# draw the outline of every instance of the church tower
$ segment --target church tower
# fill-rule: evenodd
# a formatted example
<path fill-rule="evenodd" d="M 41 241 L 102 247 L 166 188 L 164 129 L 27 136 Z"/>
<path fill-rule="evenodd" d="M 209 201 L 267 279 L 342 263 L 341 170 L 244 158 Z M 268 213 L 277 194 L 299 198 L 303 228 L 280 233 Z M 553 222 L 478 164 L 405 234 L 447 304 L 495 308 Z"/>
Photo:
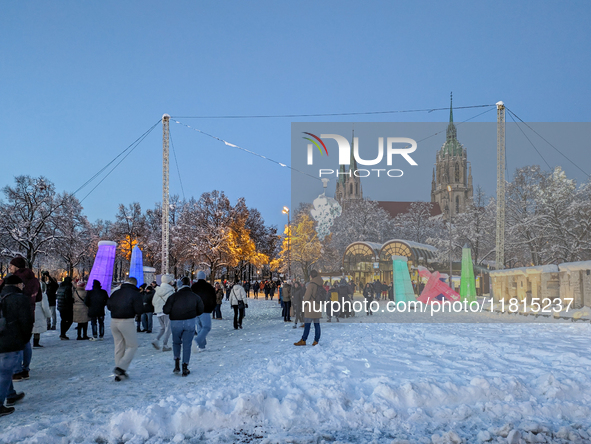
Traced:
<path fill-rule="evenodd" d="M 348 171 L 345 170 L 345 166 L 341 164 L 339 171 L 339 175 L 336 187 L 335 198 L 341 205 L 344 208 L 350 203 L 354 201 L 363 199 L 363 195 L 360 177 L 357 177 L 354 172 L 357 170 L 357 163 L 354 157 L 354 147 L 358 145 L 358 140 L 354 136 L 354 132 L 353 130 L 351 145 L 351 153 L 349 169 Z"/>
<path fill-rule="evenodd" d="M 450 193 L 448 190 L 448 184 L 451 188 L 451 209 L 452 217 L 465 211 L 467 206 L 472 199 L 473 193 L 473 189 L 471 171 L 471 166 L 468 166 L 467 155 L 467 151 L 457 139 L 457 129 L 453 122 L 453 98 L 450 96 L 450 118 L 446 133 L 446 140 L 441 149 L 437 152 L 435 168 L 433 172 L 431 196 L 431 202 L 438 203 L 446 220 L 449 216 L 449 201 Z"/>

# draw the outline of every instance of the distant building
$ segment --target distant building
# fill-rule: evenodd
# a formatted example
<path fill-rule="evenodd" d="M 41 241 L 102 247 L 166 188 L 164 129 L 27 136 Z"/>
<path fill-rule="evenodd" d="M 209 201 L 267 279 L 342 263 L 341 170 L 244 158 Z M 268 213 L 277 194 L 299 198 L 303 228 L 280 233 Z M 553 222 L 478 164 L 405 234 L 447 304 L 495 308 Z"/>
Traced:
<path fill-rule="evenodd" d="M 348 172 L 346 170 L 344 165 L 340 166 L 338 181 L 336 185 L 335 198 L 338 201 L 342 208 L 346 208 L 351 203 L 355 201 L 363 200 L 363 192 L 360 178 L 351 172 L 357 171 L 357 163 L 354 157 L 354 149 L 351 150 L 350 166 Z M 351 147 L 354 147 L 354 134 L 353 132 L 351 144 Z"/>
<path fill-rule="evenodd" d="M 467 151 L 457 138 L 457 131 L 453 121 L 453 112 L 452 103 L 450 103 L 450 118 L 446 133 L 446 140 L 442 147 L 436 154 L 436 162 L 433 174 L 431 192 L 431 203 L 437 203 L 443 213 L 443 217 L 447 219 L 449 212 L 449 206 L 450 192 L 448 189 L 448 184 L 451 188 L 451 209 L 452 217 L 457 214 L 465 212 L 467 204 L 472 200 L 473 190 L 471 171 L 471 166 L 468 166 L 467 155 Z"/>

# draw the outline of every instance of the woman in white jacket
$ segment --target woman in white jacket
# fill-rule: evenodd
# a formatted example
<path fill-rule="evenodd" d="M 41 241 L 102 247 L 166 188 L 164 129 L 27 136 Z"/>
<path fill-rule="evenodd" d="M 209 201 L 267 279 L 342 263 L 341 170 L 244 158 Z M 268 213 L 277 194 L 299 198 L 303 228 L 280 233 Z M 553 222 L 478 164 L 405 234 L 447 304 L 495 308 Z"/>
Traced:
<path fill-rule="evenodd" d="M 42 293 L 42 301 L 36 302 L 35 307 L 35 321 L 32 332 L 33 334 L 33 348 L 41 348 L 44 346 L 40 345 L 40 334 L 47 331 L 47 321 L 51 316 L 51 312 L 46 292 L 44 290 Z"/>
<path fill-rule="evenodd" d="M 153 299 L 154 312 L 160 324 L 160 331 L 152 344 L 158 351 L 161 348 L 159 340 L 163 337 L 162 351 L 169 351 L 172 349 L 167 345 L 171 334 L 171 329 L 169 316 L 163 313 L 163 308 L 167 300 L 175 291 L 174 287 L 170 283 L 174 281 L 174 276 L 169 274 L 161 276 L 161 285 L 157 287 Z"/>
<path fill-rule="evenodd" d="M 231 306 L 234 310 L 234 329 L 242 328 L 242 322 L 245 315 L 246 300 L 247 296 L 245 290 L 240 284 L 237 278 L 231 290 L 229 299 Z"/>

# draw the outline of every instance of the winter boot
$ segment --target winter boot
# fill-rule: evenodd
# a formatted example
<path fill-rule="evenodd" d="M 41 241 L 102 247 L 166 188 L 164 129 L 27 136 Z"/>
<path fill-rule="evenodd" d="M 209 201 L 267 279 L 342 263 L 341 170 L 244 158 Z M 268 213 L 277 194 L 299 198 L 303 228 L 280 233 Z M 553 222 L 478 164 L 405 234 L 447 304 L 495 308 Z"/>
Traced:
<path fill-rule="evenodd" d="M 175 361 L 175 366 L 173 372 L 174 374 L 180 373 L 180 360 L 181 359 L 177 358 L 173 361 Z"/>
<path fill-rule="evenodd" d="M 40 334 L 34 334 L 33 343 L 33 347 L 36 348 L 41 348 L 44 346 L 40 345 Z"/>
<path fill-rule="evenodd" d="M 18 392 L 20 393 L 16 393 L 14 396 L 6 398 L 6 406 L 9 407 L 10 407 L 16 404 L 16 402 L 20 401 L 21 400 L 25 397 L 25 393 L 23 392 Z"/>
<path fill-rule="evenodd" d="M 318 345 L 318 342 L 316 341 L 314 341 L 312 345 L 314 346 Z"/>
<path fill-rule="evenodd" d="M 15 382 L 16 382 L 29 379 L 29 372 L 24 370 L 23 371 L 16 373 L 12 376 L 12 381 Z"/>
<path fill-rule="evenodd" d="M 306 345 L 306 341 L 302 340 L 299 341 L 293 344 L 296 346 L 304 346 Z"/>
<path fill-rule="evenodd" d="M 6 407 L 3 405 L 1 405 L 0 408 L 0 417 L 5 416 L 11 414 L 15 411 L 15 408 L 13 407 Z"/>
<path fill-rule="evenodd" d="M 184 377 L 189 375 L 190 373 L 189 369 L 188 368 L 188 364 L 184 363 L 182 365 L 182 376 Z"/>

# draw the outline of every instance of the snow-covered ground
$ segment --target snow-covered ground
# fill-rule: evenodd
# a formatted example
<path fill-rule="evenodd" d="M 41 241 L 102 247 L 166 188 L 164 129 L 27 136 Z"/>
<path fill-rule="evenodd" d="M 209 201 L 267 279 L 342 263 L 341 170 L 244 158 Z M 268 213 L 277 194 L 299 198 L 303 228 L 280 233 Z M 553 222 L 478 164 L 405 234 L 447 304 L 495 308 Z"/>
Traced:
<path fill-rule="evenodd" d="M 155 351 L 150 343 L 155 334 L 140 334 L 140 348 L 129 370 L 130 380 L 118 383 L 113 381 L 113 342 L 108 328 L 105 342 L 59 341 L 57 331 L 42 334 L 44 349 L 34 350 L 30 380 L 17 383 L 17 389 L 26 391 L 26 398 L 16 405 L 16 413 L 0 419 L 0 443 L 149 443 L 172 442 L 207 443 L 411 443 L 544 442 L 591 442 L 591 327 L 588 323 L 487 323 L 499 319 L 499 315 L 483 314 L 467 315 L 466 320 L 486 323 L 378 323 L 380 316 L 370 318 L 373 323 L 322 323 L 322 338 L 319 346 L 293 347 L 303 331 L 281 321 L 278 302 L 250 299 L 243 330 L 234 331 L 227 301 L 222 308 L 226 319 L 213 322 L 207 352 L 192 356 L 190 376 L 183 378 L 172 374 L 172 352 Z"/>

